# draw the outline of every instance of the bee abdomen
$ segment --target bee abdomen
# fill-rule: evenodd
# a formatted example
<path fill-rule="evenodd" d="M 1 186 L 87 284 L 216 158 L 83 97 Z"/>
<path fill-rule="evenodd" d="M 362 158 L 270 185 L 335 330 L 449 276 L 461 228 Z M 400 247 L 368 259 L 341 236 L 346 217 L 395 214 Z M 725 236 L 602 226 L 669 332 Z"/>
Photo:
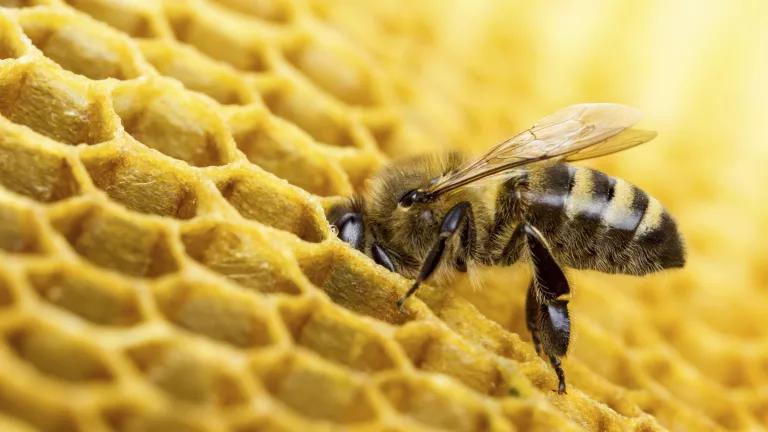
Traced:
<path fill-rule="evenodd" d="M 643 274 L 666 268 L 683 266 L 684 260 L 683 247 L 674 221 L 659 202 L 640 189 L 621 179 L 610 177 L 596 170 L 560 164 L 530 173 L 525 191 L 522 196 L 525 202 L 523 218 L 538 228 L 544 235 L 555 253 L 566 266 L 577 268 L 587 268 L 612 273 Z"/>

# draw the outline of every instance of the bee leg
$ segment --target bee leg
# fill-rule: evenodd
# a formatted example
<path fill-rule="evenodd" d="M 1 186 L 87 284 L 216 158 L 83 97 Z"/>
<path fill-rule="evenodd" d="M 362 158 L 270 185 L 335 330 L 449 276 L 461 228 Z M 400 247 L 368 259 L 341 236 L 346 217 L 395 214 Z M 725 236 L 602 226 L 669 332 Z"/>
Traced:
<path fill-rule="evenodd" d="M 539 308 L 539 304 L 535 297 L 535 291 L 534 283 L 532 280 L 527 291 L 525 309 L 526 307 L 526 325 L 532 337 L 532 341 L 537 355 L 541 355 L 541 342 L 539 337 L 537 323 Z"/>
<path fill-rule="evenodd" d="M 566 392 L 565 376 L 562 368 L 560 359 L 556 356 L 550 354 L 549 359 L 550 363 L 554 369 L 557 375 L 558 379 L 558 391 L 557 389 L 558 394 L 565 394 Z"/>
<path fill-rule="evenodd" d="M 562 270 L 555 260 L 540 232 L 528 224 L 524 224 L 523 229 L 533 265 L 534 271 L 534 276 L 529 293 L 530 305 L 526 305 L 526 311 L 535 315 L 534 324 L 543 351 L 548 358 L 558 377 L 558 393 L 563 394 L 566 390 L 565 378 L 560 359 L 567 352 L 570 336 L 570 321 L 566 297 L 570 292 L 569 284 Z M 532 318 L 528 317 L 529 324 Z"/>
<path fill-rule="evenodd" d="M 397 307 L 401 310 L 406 300 L 416 292 L 422 282 L 428 278 L 437 268 L 444 253 L 447 241 L 458 231 L 471 212 L 471 205 L 467 202 L 461 202 L 453 207 L 448 212 L 442 221 L 440 231 L 437 242 L 433 246 L 422 265 L 416 280 L 404 296 L 397 300 Z"/>

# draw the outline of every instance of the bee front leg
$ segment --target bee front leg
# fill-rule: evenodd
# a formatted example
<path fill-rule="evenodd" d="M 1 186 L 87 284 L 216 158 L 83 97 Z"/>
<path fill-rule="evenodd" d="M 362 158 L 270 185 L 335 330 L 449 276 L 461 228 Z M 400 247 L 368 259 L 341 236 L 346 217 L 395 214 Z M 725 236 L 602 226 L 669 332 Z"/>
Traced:
<path fill-rule="evenodd" d="M 531 332 L 534 345 L 538 354 L 543 351 L 558 376 L 558 394 L 566 393 L 565 375 L 561 365 L 560 357 L 566 354 L 568 348 L 570 336 L 570 322 L 567 297 L 570 293 L 569 284 L 562 270 L 555 260 L 540 232 L 525 222 L 520 228 L 520 232 L 524 234 L 527 247 L 530 254 L 534 272 L 534 277 L 529 287 L 526 300 L 526 320 L 528 327 Z"/>
<path fill-rule="evenodd" d="M 397 300 L 397 307 L 401 310 L 406 300 L 416 292 L 422 282 L 426 280 L 437 268 L 444 253 L 447 242 L 463 225 L 465 221 L 471 218 L 471 205 L 467 202 L 461 202 L 450 209 L 443 219 L 441 225 L 440 232 L 437 240 L 431 249 L 422 265 L 416 280 L 404 296 Z"/>

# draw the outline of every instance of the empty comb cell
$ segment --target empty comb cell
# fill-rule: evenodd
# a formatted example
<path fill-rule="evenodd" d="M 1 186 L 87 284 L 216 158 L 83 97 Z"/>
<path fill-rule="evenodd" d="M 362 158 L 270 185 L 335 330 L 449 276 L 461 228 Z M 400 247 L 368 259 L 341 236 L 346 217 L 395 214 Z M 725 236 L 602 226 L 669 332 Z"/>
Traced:
<path fill-rule="evenodd" d="M 334 44 L 308 38 L 299 42 L 285 50 L 284 55 L 288 62 L 296 68 L 317 86 L 343 102 L 352 105 L 370 106 L 376 104 L 380 98 L 374 92 L 379 88 L 372 83 L 373 78 L 370 74 L 370 69 L 365 67 L 361 64 L 362 60 L 356 57 L 356 53 L 352 50 L 342 46 L 338 42 Z"/>
<path fill-rule="evenodd" d="M 372 420 L 375 415 L 370 399 L 361 383 L 343 370 L 306 355 L 278 355 L 267 357 L 258 357 L 252 364 L 254 374 L 263 382 L 267 390 L 279 400 L 297 412 L 312 419 L 324 419 L 343 424 L 366 422 Z"/>
<path fill-rule="evenodd" d="M 328 159 L 314 143 L 290 124 L 278 118 L 270 116 L 262 111 L 243 111 L 232 114 L 229 120 L 230 128 L 239 149 L 245 154 L 249 161 L 307 191 L 320 196 L 347 195 L 352 191 L 346 175 L 339 165 Z"/>
<path fill-rule="evenodd" d="M 138 295 L 140 288 L 135 285 L 101 272 L 97 272 L 84 265 L 68 265 L 56 263 L 37 263 L 29 266 L 26 270 L 26 276 L 29 283 L 42 300 L 95 324 L 109 326 L 126 326 L 135 325 L 142 319 Z"/>
<path fill-rule="evenodd" d="M 239 383 L 228 373 L 223 370 L 215 361 L 196 354 L 192 349 L 169 342 L 152 342 L 128 348 L 126 354 L 140 372 L 145 375 L 151 383 L 171 397 L 187 402 L 202 405 L 210 404 L 220 406 L 236 405 L 245 402 L 244 391 Z"/>
<path fill-rule="evenodd" d="M 39 390 L 30 387 L 29 382 L 6 376 L 0 382 L 0 405 L 3 415 L 15 420 L 7 430 L 31 431 L 38 430 L 53 430 L 71 432 L 79 432 L 84 430 L 78 426 L 78 417 L 66 405 L 53 400 L 49 395 L 41 395 Z M 18 429 L 10 428 L 18 425 Z M 1 422 L 0 425 L 7 426 Z"/>
<path fill-rule="evenodd" d="M 396 410 L 414 420 L 432 427 L 455 431 L 475 431 L 488 430 L 491 426 L 491 421 L 488 415 L 477 402 L 465 397 L 461 394 L 456 394 L 448 389 L 430 380 L 392 375 L 380 379 L 379 388 L 389 404 Z"/>
<path fill-rule="evenodd" d="M 76 208 L 61 207 L 52 211 L 50 218 L 53 227 L 66 238 L 72 248 L 83 258 L 98 266 L 132 276 L 153 278 L 176 271 L 179 267 L 179 261 L 172 249 L 171 236 L 154 223 L 135 221 L 126 214 L 109 209 L 88 205 L 83 205 Z"/>
<path fill-rule="evenodd" d="M 511 388 L 506 381 L 497 360 L 491 355 L 480 350 L 474 350 L 471 346 L 465 345 L 458 339 L 451 340 L 453 335 L 440 329 L 414 322 L 402 327 L 395 336 L 416 368 L 427 371 L 433 371 L 454 377 L 470 387 L 482 393 L 499 396 L 507 396 L 511 390 L 519 394 L 519 389 Z"/>
<path fill-rule="evenodd" d="M 199 8 L 191 8 L 171 2 L 165 2 L 166 17 L 175 37 L 179 41 L 193 46 L 210 57 L 228 63 L 238 69 L 245 71 L 264 71 L 268 68 L 264 40 L 268 36 L 256 30 L 264 25 L 243 21 L 243 17 L 201 4 Z M 227 31 L 227 28 L 238 28 L 238 32 Z"/>
<path fill-rule="evenodd" d="M 73 172 L 73 161 L 64 154 L 53 150 L 50 146 L 39 144 L 40 139 L 35 139 L 26 134 L 23 129 L 0 117 L 0 184 L 11 191 L 21 194 L 42 202 L 50 202 L 68 198 L 79 193 L 81 188 L 79 181 Z"/>
<path fill-rule="evenodd" d="M 182 240 L 186 253 L 193 259 L 211 270 L 228 278 L 243 287 L 265 293 L 279 293 L 293 295 L 301 294 L 306 284 L 298 281 L 297 269 L 293 269 L 284 253 L 280 254 L 276 249 L 268 246 L 269 238 L 263 234 L 229 224 L 214 225 L 210 224 L 191 225 L 182 232 Z"/>
<path fill-rule="evenodd" d="M 11 121 L 26 126 L 39 133 L 55 140 L 68 144 L 94 144 L 111 139 L 116 132 L 116 123 L 106 93 L 75 77 L 66 77 L 52 65 L 42 62 L 17 63 L 0 70 L 0 113 Z"/>
<path fill-rule="evenodd" d="M 51 0 L 0 0 L 0 6 L 8 8 L 21 8 L 32 7 L 40 5 L 47 5 L 51 4 Z"/>
<path fill-rule="evenodd" d="M 344 364 L 354 369 L 370 372 L 396 368 L 400 361 L 392 351 L 396 350 L 386 342 L 373 326 L 361 320 L 352 319 L 353 315 L 328 306 L 320 306 L 304 303 L 286 302 L 281 306 L 281 317 L 288 327 L 295 342 L 332 361 Z M 329 334 L 335 335 L 329 338 Z"/>
<path fill-rule="evenodd" d="M 53 378 L 71 382 L 107 382 L 113 380 L 113 375 L 100 355 L 92 346 L 54 329 L 41 325 L 31 323 L 9 331 L 5 336 L 5 341 L 20 359 L 34 366 L 38 371 Z"/>
<path fill-rule="evenodd" d="M 26 52 L 28 48 L 23 40 L 21 31 L 9 18 L 3 15 L 0 15 L 0 60 L 13 59 L 18 58 Z M 0 1 L 0 6 L 4 5 Z"/>
<path fill-rule="evenodd" d="M 171 31 L 164 19 L 160 5 L 154 1 L 139 0 L 128 2 L 118 2 L 111 0 L 64 0 L 67 5 L 115 28 L 135 38 L 148 38 L 168 35 Z"/>
<path fill-rule="evenodd" d="M 186 88 L 206 94 L 222 104 L 246 104 L 256 101 L 258 98 L 246 79 L 226 64 L 213 60 L 188 46 L 170 41 L 154 40 L 142 40 L 139 46 L 145 57 L 162 75 L 176 79 L 183 83 Z"/>
<path fill-rule="evenodd" d="M 101 415 L 107 425 L 113 430 L 119 432 L 142 431 L 166 431 L 193 432 L 200 432 L 210 430 L 203 422 L 200 418 L 190 418 L 188 411 L 183 413 L 174 412 L 170 413 L 147 412 L 138 407 L 127 405 L 114 404 L 111 406 L 107 407 L 102 410 Z"/>
<path fill-rule="evenodd" d="M 293 18 L 295 13 L 294 10 L 296 6 L 293 2 L 284 0 L 259 0 L 255 1 L 247 0 L 213 0 L 217 3 L 232 10 L 258 18 L 277 23 L 285 23 Z"/>
<path fill-rule="evenodd" d="M 221 287 L 212 282 L 203 283 L 182 279 L 167 283 L 159 283 L 154 288 L 155 297 L 162 313 L 168 320 L 189 331 L 242 348 L 268 345 L 274 341 L 275 333 L 268 322 L 275 319 L 265 312 L 265 305 L 252 297 L 225 287 Z"/>
<path fill-rule="evenodd" d="M 354 135 L 349 121 L 342 112 L 336 109 L 326 100 L 311 95 L 311 92 L 292 83 L 282 86 L 262 95 L 264 102 L 272 113 L 300 127 L 318 141 L 324 144 L 341 147 L 362 147 L 363 145 Z"/>
<path fill-rule="evenodd" d="M 158 79 L 138 84 L 134 82 L 118 86 L 113 93 L 113 106 L 119 117 L 126 132 L 141 143 L 174 158 L 182 160 L 192 165 L 201 167 L 225 164 L 233 159 L 234 145 L 219 114 L 214 110 L 215 106 L 196 95 L 181 91 L 178 83 Z"/>
<path fill-rule="evenodd" d="M 13 291 L 11 279 L 6 275 L 0 273 L 0 308 L 12 305 L 15 300 L 16 295 Z"/>
<path fill-rule="evenodd" d="M 336 303 L 356 313 L 369 316 L 395 324 L 401 324 L 410 318 L 409 314 L 399 312 L 394 303 L 398 297 L 397 285 L 390 279 L 378 274 L 366 271 L 357 261 L 360 257 L 352 256 L 353 252 L 346 248 L 338 250 L 327 247 L 320 247 L 312 250 L 297 251 L 297 258 L 303 272 L 312 283 L 323 291 Z"/>
<path fill-rule="evenodd" d="M 40 225 L 35 214 L 31 209 L 27 209 L 10 199 L 0 196 L 0 249 L 8 253 L 42 253 L 45 249 L 41 241 Z"/>
<path fill-rule="evenodd" d="M 188 219 L 197 215 L 200 187 L 189 172 L 174 168 L 156 169 L 163 163 L 144 152 L 117 151 L 112 149 L 100 148 L 82 152 L 81 159 L 95 186 L 105 191 L 113 200 L 122 204 L 128 208 L 139 212 L 182 219 Z"/>
<path fill-rule="evenodd" d="M 252 169 L 236 169 L 225 173 L 221 172 L 221 177 L 217 179 L 217 185 L 221 194 L 243 217 L 257 221 L 266 225 L 293 233 L 303 240 L 310 242 L 318 242 L 327 237 L 329 230 L 325 217 L 320 213 L 320 209 L 311 203 L 301 194 L 284 183 L 275 180 L 265 173 Z"/>
<path fill-rule="evenodd" d="M 35 46 L 43 52 L 46 57 L 54 61 L 67 70 L 96 80 L 108 78 L 125 79 L 134 78 L 149 72 L 146 62 L 139 56 L 136 47 L 123 35 L 100 23 L 94 22 L 80 15 L 58 12 L 54 13 L 44 10 L 30 10 L 23 13 L 19 20 L 23 30 Z"/>

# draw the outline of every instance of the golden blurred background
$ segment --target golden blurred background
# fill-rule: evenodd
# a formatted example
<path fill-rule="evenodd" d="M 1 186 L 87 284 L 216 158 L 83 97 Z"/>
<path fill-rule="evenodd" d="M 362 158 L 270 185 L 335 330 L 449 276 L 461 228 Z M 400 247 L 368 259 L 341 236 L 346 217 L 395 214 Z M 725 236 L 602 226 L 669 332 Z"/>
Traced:
<path fill-rule="evenodd" d="M 604 378 L 608 386 L 654 388 L 654 396 L 673 406 L 681 401 L 689 420 L 703 428 L 751 429 L 768 423 L 768 199 L 768 176 L 768 1 L 687 1 L 467 1 L 363 2 L 340 0 L 314 3 L 319 15 L 366 48 L 371 58 L 399 82 L 397 99 L 411 127 L 422 132 L 423 148 L 391 144 L 390 155 L 455 148 L 476 152 L 528 126 L 542 115 L 573 103 L 611 101 L 639 107 L 647 114 L 643 126 L 660 131 L 657 139 L 642 147 L 587 163 L 634 183 L 660 199 L 677 219 L 687 242 L 688 262 L 685 269 L 639 278 L 572 271 L 574 336 L 571 354 L 565 366 L 569 379 L 586 392 Z M 485 270 L 482 290 L 474 290 L 466 280 L 459 282 L 458 292 L 503 326 L 526 335 L 522 307 L 527 277 L 523 268 Z M 668 413 L 656 412 L 661 423 L 672 430 L 684 423 L 678 411 Z M 637 366 L 651 371 L 650 382 L 634 383 Z"/>

